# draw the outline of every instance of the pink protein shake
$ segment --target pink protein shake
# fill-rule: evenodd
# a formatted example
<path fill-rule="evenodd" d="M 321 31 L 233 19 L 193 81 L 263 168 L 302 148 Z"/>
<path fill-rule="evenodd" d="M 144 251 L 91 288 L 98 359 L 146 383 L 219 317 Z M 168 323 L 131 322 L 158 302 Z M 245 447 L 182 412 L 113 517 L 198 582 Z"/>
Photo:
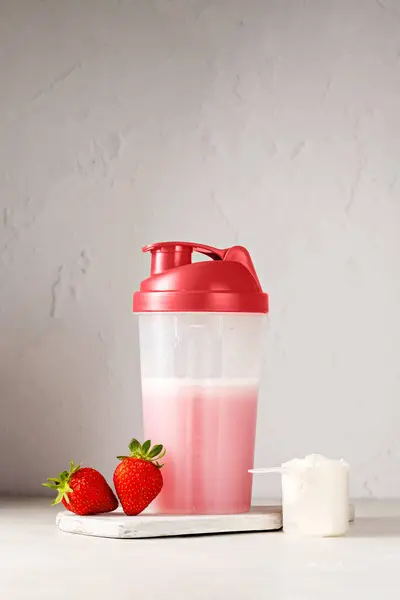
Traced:
<path fill-rule="evenodd" d="M 156 512 L 175 514 L 220 514 L 248 512 L 251 499 L 252 477 L 247 470 L 253 468 L 258 386 L 256 381 L 236 380 L 205 380 L 198 381 L 183 379 L 148 379 L 143 381 L 143 409 L 145 437 L 156 443 L 161 442 L 167 450 L 163 468 L 164 488 L 152 506 Z"/>

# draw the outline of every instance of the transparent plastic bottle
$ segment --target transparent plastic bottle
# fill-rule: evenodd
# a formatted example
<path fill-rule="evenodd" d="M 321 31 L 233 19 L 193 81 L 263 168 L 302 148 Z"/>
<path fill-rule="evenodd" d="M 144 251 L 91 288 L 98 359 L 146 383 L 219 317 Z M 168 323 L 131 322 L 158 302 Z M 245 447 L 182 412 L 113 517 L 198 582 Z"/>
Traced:
<path fill-rule="evenodd" d="M 167 242 L 144 248 L 152 252 L 151 277 L 144 281 L 134 297 L 134 309 L 139 315 L 139 323 L 144 431 L 145 437 L 166 447 L 163 472 L 164 486 L 153 507 L 156 512 L 174 514 L 222 514 L 247 512 L 251 504 L 252 477 L 247 471 L 253 467 L 258 395 L 262 351 L 263 325 L 268 307 L 268 296 L 263 293 L 247 250 L 241 247 L 220 250 L 206 246 L 180 242 Z M 193 249 L 207 254 L 214 260 L 191 263 Z"/>

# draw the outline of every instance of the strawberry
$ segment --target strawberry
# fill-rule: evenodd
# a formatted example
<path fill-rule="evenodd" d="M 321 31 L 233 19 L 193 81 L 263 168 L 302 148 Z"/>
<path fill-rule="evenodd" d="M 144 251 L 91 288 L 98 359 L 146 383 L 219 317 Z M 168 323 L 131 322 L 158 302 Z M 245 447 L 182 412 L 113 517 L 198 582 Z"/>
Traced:
<path fill-rule="evenodd" d="M 150 440 L 145 441 L 142 446 L 136 439 L 132 439 L 129 445 L 130 455 L 116 457 L 122 461 L 116 468 L 113 476 L 115 488 L 125 514 L 130 515 L 136 515 L 142 512 L 156 497 L 161 491 L 163 484 L 163 480 L 161 472 L 162 465 L 158 461 L 164 456 L 166 452 L 162 445 L 158 444 L 152 447 Z"/>
<path fill-rule="evenodd" d="M 102 474 L 93 468 L 87 467 L 81 468 L 80 465 L 75 466 L 74 461 L 71 461 L 69 472 L 65 471 L 59 474 L 58 478 L 48 478 L 47 483 L 42 483 L 43 486 L 56 490 L 59 493 L 51 505 L 55 505 L 61 502 L 69 510 L 79 515 L 87 515 L 96 514 L 114 511 L 118 506 L 118 500 Z"/>

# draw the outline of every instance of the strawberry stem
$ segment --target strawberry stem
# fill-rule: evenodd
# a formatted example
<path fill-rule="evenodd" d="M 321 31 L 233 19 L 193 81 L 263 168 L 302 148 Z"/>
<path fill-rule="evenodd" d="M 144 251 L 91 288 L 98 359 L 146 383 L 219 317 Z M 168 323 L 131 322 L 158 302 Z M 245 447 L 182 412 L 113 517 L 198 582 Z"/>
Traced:
<path fill-rule="evenodd" d="M 157 462 L 166 455 L 166 451 L 161 444 L 157 444 L 151 447 L 151 440 L 146 440 L 142 445 L 138 440 L 134 438 L 130 441 L 129 448 L 130 452 L 129 456 L 118 456 L 117 459 L 119 460 L 123 460 L 126 458 L 137 458 L 149 461 L 158 468 L 160 468 L 164 465 Z"/>
<path fill-rule="evenodd" d="M 71 477 L 75 473 L 80 469 L 80 465 L 75 465 L 73 459 L 70 464 L 70 468 L 69 471 L 64 471 L 59 474 L 58 478 L 48 478 L 46 483 L 42 483 L 42 486 L 47 487 L 53 489 L 57 491 L 57 497 L 52 501 L 52 506 L 58 504 L 64 500 L 69 504 L 70 502 L 68 494 L 73 491 L 69 484 Z"/>

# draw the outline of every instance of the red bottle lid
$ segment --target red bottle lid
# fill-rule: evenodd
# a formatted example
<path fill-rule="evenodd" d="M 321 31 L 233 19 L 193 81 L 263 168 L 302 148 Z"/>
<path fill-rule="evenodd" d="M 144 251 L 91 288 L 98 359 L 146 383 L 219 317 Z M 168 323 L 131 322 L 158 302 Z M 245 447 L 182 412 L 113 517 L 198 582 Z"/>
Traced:
<path fill-rule="evenodd" d="M 133 312 L 221 312 L 268 313 L 268 295 L 263 292 L 248 251 L 243 246 L 236 246 L 226 249 L 219 249 L 204 245 L 187 242 L 161 242 L 144 247 L 142 252 L 151 252 L 151 276 L 143 281 L 138 292 L 133 295 Z M 191 263 L 193 251 L 202 253 L 212 259 L 201 262 Z"/>

